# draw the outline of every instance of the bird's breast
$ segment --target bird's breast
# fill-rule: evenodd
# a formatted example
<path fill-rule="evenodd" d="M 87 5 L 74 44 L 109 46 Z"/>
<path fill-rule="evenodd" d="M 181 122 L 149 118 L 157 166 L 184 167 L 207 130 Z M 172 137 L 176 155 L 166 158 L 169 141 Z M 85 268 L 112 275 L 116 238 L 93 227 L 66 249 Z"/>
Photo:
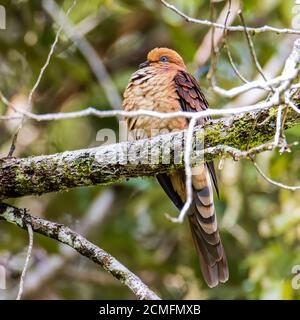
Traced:
<path fill-rule="evenodd" d="M 177 71 L 171 70 L 153 70 L 153 68 L 143 68 L 134 73 L 124 93 L 123 108 L 128 111 L 135 110 L 148 110 L 160 112 L 175 112 L 181 110 L 179 98 L 174 80 Z M 141 138 L 153 136 L 159 134 L 161 130 L 168 131 L 183 130 L 187 125 L 187 121 L 185 118 L 163 119 L 145 116 L 141 116 L 137 118 L 127 118 L 129 130 L 136 129 L 144 129 L 144 134 L 138 138 Z"/>

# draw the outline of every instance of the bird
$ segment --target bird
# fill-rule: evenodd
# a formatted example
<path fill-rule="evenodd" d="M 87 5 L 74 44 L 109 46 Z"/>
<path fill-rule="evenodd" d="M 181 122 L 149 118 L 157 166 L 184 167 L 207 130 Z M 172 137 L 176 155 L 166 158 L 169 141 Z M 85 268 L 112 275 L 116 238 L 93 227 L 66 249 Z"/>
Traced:
<path fill-rule="evenodd" d="M 139 65 L 138 70 L 133 73 L 124 92 L 122 106 L 125 111 L 147 110 L 165 113 L 178 111 L 189 112 L 200 112 L 208 109 L 208 103 L 196 79 L 188 72 L 183 59 L 176 51 L 168 48 L 154 48 L 147 55 L 147 60 Z M 193 201 L 187 214 L 193 240 L 199 259 L 200 267 L 204 279 L 207 284 L 211 288 L 227 281 L 229 276 L 227 259 L 218 228 L 213 195 L 213 184 L 219 197 L 219 192 L 216 174 L 213 162 L 208 162 L 197 165 L 192 176 Z M 134 117 L 125 117 L 129 132 L 135 131 L 134 139 L 143 139 L 152 136 L 154 131 L 158 134 L 161 130 L 176 131 L 188 129 L 189 120 L 185 117 L 169 118 L 162 119 L 148 116 L 136 116 Z M 157 180 L 176 207 L 181 210 L 185 203 L 187 195 L 184 169 L 178 169 L 170 174 L 157 174 Z M 210 119 L 205 117 L 197 119 L 197 125 L 202 125 Z"/>

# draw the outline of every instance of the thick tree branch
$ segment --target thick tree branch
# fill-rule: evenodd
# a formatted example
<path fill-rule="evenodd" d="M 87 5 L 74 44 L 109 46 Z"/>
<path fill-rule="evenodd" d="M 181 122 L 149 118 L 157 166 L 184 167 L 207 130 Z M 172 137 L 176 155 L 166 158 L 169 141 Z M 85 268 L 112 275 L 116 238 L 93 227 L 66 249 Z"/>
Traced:
<path fill-rule="evenodd" d="M 184 151 L 182 144 L 184 137 L 184 131 L 159 136 L 146 140 L 108 145 L 102 147 L 65 152 L 51 155 L 25 158 L 8 158 L 0 159 L 0 195 L 2 199 L 34 194 L 42 194 L 50 192 L 64 191 L 79 186 L 88 186 L 111 183 L 134 177 L 153 176 L 159 173 L 168 172 L 184 166 Z M 195 127 L 193 139 L 193 144 L 200 141 L 204 141 L 205 150 L 200 152 L 204 154 L 206 161 L 225 156 L 238 159 L 248 157 L 247 149 L 259 146 L 272 139 L 276 131 L 276 123 L 277 109 L 272 109 L 246 113 L 223 119 L 211 121 L 205 125 L 204 130 Z M 300 122 L 300 115 L 293 110 L 289 110 L 284 124 L 286 129 L 295 125 Z M 272 148 L 264 146 L 262 148 L 254 149 L 253 154 Z M 133 154 L 137 155 L 134 162 L 130 161 Z M 170 156 L 164 154 L 169 147 Z M 149 161 L 150 154 L 155 161 Z M 176 153 L 176 161 L 173 160 Z"/>
<path fill-rule="evenodd" d="M 54 239 L 66 244 L 74 249 L 82 255 L 93 261 L 102 267 L 127 286 L 139 299 L 148 300 L 156 300 L 161 299 L 151 290 L 134 274 L 108 253 L 103 250 L 92 243 L 79 234 L 73 231 L 69 228 L 60 224 L 52 222 L 31 215 L 24 209 L 20 209 L 0 202 L 0 220 L 4 220 L 12 223 L 26 230 L 28 225 L 30 225 L 33 231 Z"/>

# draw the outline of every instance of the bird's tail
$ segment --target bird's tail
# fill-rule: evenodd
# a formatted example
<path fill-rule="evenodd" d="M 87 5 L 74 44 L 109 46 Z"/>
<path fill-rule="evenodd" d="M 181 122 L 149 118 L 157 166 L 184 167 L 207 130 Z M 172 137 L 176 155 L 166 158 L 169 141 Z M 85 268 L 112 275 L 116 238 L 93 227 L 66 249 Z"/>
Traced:
<path fill-rule="evenodd" d="M 194 171 L 192 180 L 193 184 L 193 194 L 194 202 L 189 215 L 189 221 L 193 238 L 200 262 L 201 271 L 206 282 L 209 287 L 214 287 L 220 283 L 225 283 L 228 279 L 229 273 L 224 249 L 221 241 L 217 224 L 217 219 L 213 199 L 213 192 L 210 177 L 206 165 L 202 165 L 193 169 Z"/>

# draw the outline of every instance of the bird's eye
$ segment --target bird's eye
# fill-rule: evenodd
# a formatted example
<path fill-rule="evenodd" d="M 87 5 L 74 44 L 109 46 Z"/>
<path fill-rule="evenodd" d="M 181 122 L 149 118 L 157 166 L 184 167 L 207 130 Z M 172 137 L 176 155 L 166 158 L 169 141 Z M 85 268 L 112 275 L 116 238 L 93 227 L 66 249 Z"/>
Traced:
<path fill-rule="evenodd" d="M 162 62 L 168 62 L 168 57 L 166 56 L 162 56 L 158 59 Z"/>

